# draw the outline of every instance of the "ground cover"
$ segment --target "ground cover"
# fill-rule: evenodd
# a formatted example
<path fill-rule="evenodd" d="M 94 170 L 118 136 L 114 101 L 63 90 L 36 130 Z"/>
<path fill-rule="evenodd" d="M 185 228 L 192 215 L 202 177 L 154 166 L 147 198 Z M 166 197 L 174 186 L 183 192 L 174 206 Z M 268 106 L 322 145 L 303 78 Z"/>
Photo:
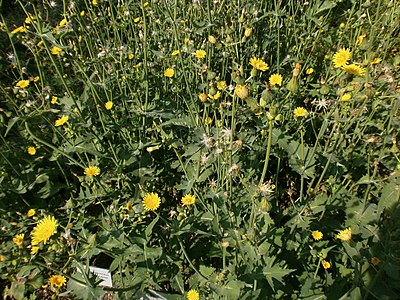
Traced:
<path fill-rule="evenodd" d="M 196 0 L 110 1 L 1 1 L 0 68 L 0 283 L 5 299 L 138 299 L 146 295 L 170 299 L 396 299 L 400 291 L 400 246 L 399 67 L 399 1 L 253 1 Z M 104 287 L 89 269 L 92 265 L 111 271 L 113 286 Z"/>

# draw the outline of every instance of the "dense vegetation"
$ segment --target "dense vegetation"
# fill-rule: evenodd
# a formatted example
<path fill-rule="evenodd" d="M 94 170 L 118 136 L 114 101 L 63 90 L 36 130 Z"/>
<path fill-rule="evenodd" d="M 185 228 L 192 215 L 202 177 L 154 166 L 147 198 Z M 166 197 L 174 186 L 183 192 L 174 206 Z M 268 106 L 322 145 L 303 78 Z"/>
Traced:
<path fill-rule="evenodd" d="M 0 66 L 0 283 L 5 299 L 97 299 L 137 299 L 146 294 L 168 299 L 394 299 L 400 294 L 400 200 L 399 106 L 399 40 L 400 4 L 397 0 L 357 1 L 322 0 L 312 1 L 197 0 L 107 1 L 18 1 L 1 5 Z M 102 287 L 98 278 L 89 271 L 89 265 L 110 269 L 113 287 Z"/>

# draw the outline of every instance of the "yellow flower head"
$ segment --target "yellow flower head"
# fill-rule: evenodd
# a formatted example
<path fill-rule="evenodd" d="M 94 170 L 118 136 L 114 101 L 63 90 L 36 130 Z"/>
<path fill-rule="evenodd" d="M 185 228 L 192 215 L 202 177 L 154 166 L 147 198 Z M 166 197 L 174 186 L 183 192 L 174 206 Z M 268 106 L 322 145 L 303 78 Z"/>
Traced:
<path fill-rule="evenodd" d="M 349 73 L 357 76 L 361 76 L 364 75 L 365 71 L 365 68 L 359 66 L 354 64 L 349 64 L 351 65 L 346 65 L 342 67 L 343 70 Z"/>
<path fill-rule="evenodd" d="M 134 56 L 131 52 L 128 56 L 128 59 L 131 60 L 135 57 Z"/>
<path fill-rule="evenodd" d="M 68 121 L 69 117 L 65 115 L 64 115 L 55 121 L 55 125 L 56 127 L 64 125 Z"/>
<path fill-rule="evenodd" d="M 270 85 L 277 85 L 281 86 L 283 78 L 282 77 L 280 74 L 274 74 L 272 75 L 271 75 L 269 79 Z"/>
<path fill-rule="evenodd" d="M 301 107 L 296 107 L 298 108 L 294 109 L 293 113 L 295 118 L 304 117 L 306 116 L 308 112 L 307 111 L 305 108 Z"/>
<path fill-rule="evenodd" d="M 24 88 L 30 85 L 28 84 L 30 83 L 29 80 L 20 80 L 16 85 L 16 87 Z"/>
<path fill-rule="evenodd" d="M 363 34 L 359 36 L 356 42 L 356 46 L 357 46 L 361 45 L 364 39 L 365 35 L 366 34 Z"/>
<path fill-rule="evenodd" d="M 54 217 L 55 216 L 47 216 L 36 225 L 31 234 L 32 241 L 31 242 L 32 246 L 36 246 L 42 242 L 45 244 L 49 239 L 52 236 L 56 233 L 57 223 L 57 222 Z"/>
<path fill-rule="evenodd" d="M 132 203 L 129 201 L 128 201 L 125 207 L 125 208 L 127 211 L 131 211 L 133 208 Z"/>
<path fill-rule="evenodd" d="M 22 248 L 22 246 L 24 238 L 24 234 L 18 234 L 20 235 L 15 235 L 17 236 L 13 237 L 13 242 L 20 248 Z"/>
<path fill-rule="evenodd" d="M 331 265 L 328 261 L 322 260 L 322 265 L 324 269 L 328 269 L 332 266 Z"/>
<path fill-rule="evenodd" d="M 4 262 L 5 261 L 5 257 L 2 255 L 0 255 L 0 262 Z"/>
<path fill-rule="evenodd" d="M 323 238 L 323 233 L 317 230 L 318 231 L 313 231 L 312 234 L 312 238 L 313 236 L 314 240 L 318 240 L 317 241 Z"/>
<path fill-rule="evenodd" d="M 164 72 L 164 76 L 171 78 L 174 76 L 174 70 L 171 68 L 167 68 Z"/>
<path fill-rule="evenodd" d="M 309 68 L 306 70 L 306 74 L 309 75 L 311 75 L 314 71 L 314 69 L 313 68 Z"/>
<path fill-rule="evenodd" d="M 35 82 L 39 81 L 40 77 L 39 76 L 35 76 L 33 80 Z"/>
<path fill-rule="evenodd" d="M 376 58 L 369 64 L 374 65 L 379 63 L 383 60 L 380 58 Z"/>
<path fill-rule="evenodd" d="M 84 173 L 86 176 L 91 177 L 92 177 L 96 176 L 100 174 L 100 168 L 96 166 L 90 166 L 86 168 L 85 167 Z"/>
<path fill-rule="evenodd" d="M 30 254 L 33 255 L 35 254 L 39 251 L 40 247 L 36 246 L 32 246 L 31 249 Z"/>
<path fill-rule="evenodd" d="M 57 55 L 61 54 L 62 50 L 62 49 L 56 46 L 53 46 L 51 49 L 51 54 L 56 55 Z"/>
<path fill-rule="evenodd" d="M 197 290 L 191 289 L 187 294 L 187 300 L 199 300 L 200 298 L 200 296 Z"/>
<path fill-rule="evenodd" d="M 184 43 L 189 43 L 190 39 L 189 41 L 189 38 L 184 38 Z"/>
<path fill-rule="evenodd" d="M 217 88 L 220 90 L 225 90 L 227 87 L 227 85 L 225 81 L 219 81 L 217 84 Z"/>
<path fill-rule="evenodd" d="M 253 31 L 253 29 L 251 28 L 246 28 L 244 34 L 245 38 L 246 37 L 252 36 L 251 35 Z"/>
<path fill-rule="evenodd" d="M 350 93 L 346 93 L 342 95 L 340 100 L 343 101 L 347 101 L 351 99 L 351 94 Z"/>
<path fill-rule="evenodd" d="M 250 60 L 250 65 L 254 67 L 253 68 L 261 71 L 265 71 L 269 69 L 269 67 L 267 63 L 266 63 L 261 59 L 255 58 L 257 57 L 252 57 Z"/>
<path fill-rule="evenodd" d="M 349 49 L 342 48 L 334 54 L 333 59 L 334 66 L 335 68 L 339 68 L 344 66 L 347 65 L 348 62 L 351 57 L 351 53 Z"/>
<path fill-rule="evenodd" d="M 340 29 L 344 29 L 345 25 L 344 23 L 340 23 L 340 27 L 339 25 Z"/>
<path fill-rule="evenodd" d="M 221 94 L 218 90 L 214 95 L 208 94 L 208 97 L 213 100 L 216 100 L 220 98 Z"/>
<path fill-rule="evenodd" d="M 67 23 L 67 19 L 64 18 L 64 19 L 60 21 L 59 26 L 65 26 Z"/>
<path fill-rule="evenodd" d="M 348 241 L 351 240 L 352 236 L 352 232 L 351 228 L 346 228 L 348 229 L 345 229 L 341 231 L 337 234 L 337 238 L 344 241 Z"/>
<path fill-rule="evenodd" d="M 25 24 L 31 24 L 34 18 L 33 16 L 29 16 L 25 19 L 24 23 L 25 21 Z"/>
<path fill-rule="evenodd" d="M 59 288 L 66 284 L 66 278 L 64 276 L 60 275 L 54 275 L 50 277 L 48 281 L 51 286 Z"/>
<path fill-rule="evenodd" d="M 80 13 L 80 16 L 84 17 L 83 16 L 85 15 L 85 11 L 83 9 Z"/>
<path fill-rule="evenodd" d="M 32 146 L 31 146 L 27 148 L 27 152 L 28 154 L 33 156 L 34 155 L 36 154 L 36 148 Z"/>
<path fill-rule="evenodd" d="M 107 110 L 111 110 L 113 106 L 113 102 L 112 101 L 108 101 L 105 103 L 105 107 Z"/>
<path fill-rule="evenodd" d="M 11 30 L 11 34 L 21 33 L 26 32 L 27 28 L 25 26 L 21 26 L 19 27 L 18 27 L 12 31 Z"/>
<path fill-rule="evenodd" d="M 154 211 L 160 206 L 161 200 L 157 193 L 148 193 L 143 199 L 143 205 L 145 210 L 148 211 Z"/>
<path fill-rule="evenodd" d="M 183 197 L 182 197 L 181 201 L 183 206 L 189 206 L 194 204 L 195 202 L 195 196 L 188 194 Z"/>
<path fill-rule="evenodd" d="M 201 59 L 205 58 L 206 54 L 206 51 L 201 49 L 202 50 L 196 50 L 195 55 L 196 58 Z"/>
<path fill-rule="evenodd" d="M 27 216 L 30 217 L 34 216 L 36 213 L 34 209 L 29 209 L 27 213 Z"/>
<path fill-rule="evenodd" d="M 58 98 L 59 97 L 53 96 L 51 98 L 51 104 L 55 104 L 57 102 Z"/>
<path fill-rule="evenodd" d="M 201 102 L 206 102 L 207 100 L 208 99 L 206 94 L 204 93 L 200 93 L 198 96 Z"/>
<path fill-rule="evenodd" d="M 175 56 L 179 55 L 180 51 L 181 50 L 174 50 L 171 55 L 174 56 Z"/>
<path fill-rule="evenodd" d="M 239 98 L 243 100 L 247 98 L 248 96 L 248 92 L 249 94 L 248 88 L 244 85 L 237 85 L 235 88 L 235 92 L 236 96 L 240 97 Z"/>
<path fill-rule="evenodd" d="M 97 0 L 92 0 L 92 4 L 94 5 L 98 5 L 98 4 Z"/>

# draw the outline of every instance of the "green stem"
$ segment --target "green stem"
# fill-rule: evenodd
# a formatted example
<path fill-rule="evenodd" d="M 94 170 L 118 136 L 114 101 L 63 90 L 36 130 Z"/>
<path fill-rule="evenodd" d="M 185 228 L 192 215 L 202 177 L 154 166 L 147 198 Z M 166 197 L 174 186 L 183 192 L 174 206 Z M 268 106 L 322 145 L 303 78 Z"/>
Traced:
<path fill-rule="evenodd" d="M 270 154 L 272 142 L 273 120 L 272 122 L 272 119 L 269 123 L 268 137 L 267 148 L 264 165 L 261 177 L 259 183 L 259 185 L 262 185 L 264 181 L 265 177 L 268 167 Z"/>

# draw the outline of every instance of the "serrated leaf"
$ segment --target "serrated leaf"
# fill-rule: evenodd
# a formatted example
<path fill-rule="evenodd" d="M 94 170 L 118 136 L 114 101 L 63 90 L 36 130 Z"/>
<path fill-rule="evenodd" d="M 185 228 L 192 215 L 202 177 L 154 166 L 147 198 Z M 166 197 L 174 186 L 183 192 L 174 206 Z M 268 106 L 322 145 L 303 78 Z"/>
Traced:
<path fill-rule="evenodd" d="M 147 227 L 145 231 L 146 240 L 148 241 L 149 240 L 152 233 L 153 228 L 158 221 L 159 219 L 158 215 Z"/>
<path fill-rule="evenodd" d="M 209 277 L 215 270 L 215 268 L 206 266 L 204 265 L 200 265 L 199 269 L 200 273 L 206 277 Z"/>
<path fill-rule="evenodd" d="M 385 185 L 382 191 L 382 194 L 378 203 L 378 214 L 380 215 L 383 211 L 385 209 L 393 209 L 395 205 L 399 205 L 400 195 L 400 190 L 399 185 L 394 182 L 389 182 L 389 183 Z"/>
<path fill-rule="evenodd" d="M 265 259 L 267 266 L 263 268 L 263 274 L 271 287 L 275 292 L 275 289 L 273 279 L 277 280 L 283 284 L 283 277 L 289 274 L 294 271 L 296 270 L 294 269 L 285 269 L 281 267 L 278 265 L 274 265 L 275 257 L 269 257 Z"/>

